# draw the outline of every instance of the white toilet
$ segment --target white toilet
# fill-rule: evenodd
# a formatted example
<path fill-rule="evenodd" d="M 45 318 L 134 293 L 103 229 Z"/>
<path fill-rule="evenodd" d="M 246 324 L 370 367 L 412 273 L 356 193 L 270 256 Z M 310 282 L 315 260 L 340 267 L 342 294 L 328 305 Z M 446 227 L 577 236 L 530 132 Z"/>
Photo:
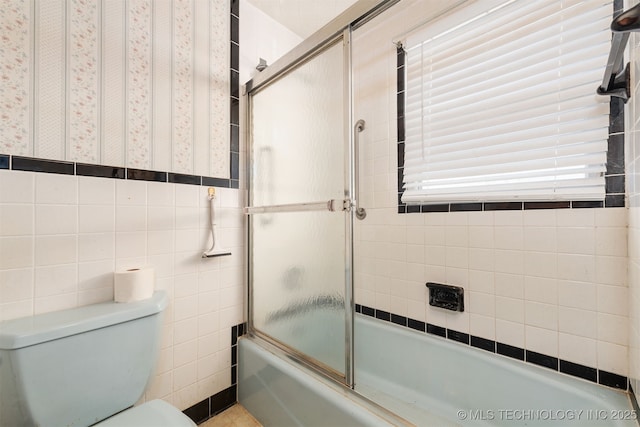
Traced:
<path fill-rule="evenodd" d="M 164 401 L 154 400 L 132 408 L 142 395 L 153 370 L 158 354 L 163 311 L 169 302 L 165 292 L 158 291 L 148 300 L 128 303 L 103 303 L 24 318 L 0 322 L 0 427 L 29 426 L 82 426 L 97 425 L 101 427 L 149 426 L 188 427 L 196 426 L 187 416 Z"/>

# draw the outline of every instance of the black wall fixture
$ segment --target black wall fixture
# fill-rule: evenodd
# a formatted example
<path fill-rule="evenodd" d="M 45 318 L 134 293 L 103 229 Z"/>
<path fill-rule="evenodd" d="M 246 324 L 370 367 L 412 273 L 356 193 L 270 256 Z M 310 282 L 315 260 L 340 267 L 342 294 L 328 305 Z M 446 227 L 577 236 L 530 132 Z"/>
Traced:
<path fill-rule="evenodd" d="M 629 99 L 631 94 L 630 87 L 630 80 L 629 63 L 623 67 L 623 54 L 631 32 L 640 31 L 640 4 L 639 4 L 623 12 L 614 18 L 611 25 L 611 29 L 613 33 L 611 49 L 609 55 L 602 83 L 597 89 L 597 93 L 601 95 L 607 95 L 621 98 L 625 102 Z"/>

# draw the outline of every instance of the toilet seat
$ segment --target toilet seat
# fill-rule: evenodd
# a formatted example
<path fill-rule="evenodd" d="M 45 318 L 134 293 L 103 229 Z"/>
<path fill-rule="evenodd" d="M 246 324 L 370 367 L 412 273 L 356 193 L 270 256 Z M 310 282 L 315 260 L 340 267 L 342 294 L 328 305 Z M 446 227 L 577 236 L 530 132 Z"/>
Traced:
<path fill-rule="evenodd" d="M 157 399 L 129 409 L 119 413 L 99 423 L 94 425 L 94 427 L 195 427 L 196 425 L 191 419 L 174 407 L 164 401 Z"/>

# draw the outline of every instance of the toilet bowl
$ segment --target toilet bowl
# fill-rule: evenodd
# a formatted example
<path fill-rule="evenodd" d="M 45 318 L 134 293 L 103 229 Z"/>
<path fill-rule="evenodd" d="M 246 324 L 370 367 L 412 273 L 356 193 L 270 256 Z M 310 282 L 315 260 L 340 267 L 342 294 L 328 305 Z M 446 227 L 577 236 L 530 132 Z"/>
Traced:
<path fill-rule="evenodd" d="M 0 322 L 0 426 L 87 426 L 96 424 L 102 427 L 187 426 L 195 425 L 187 416 L 164 401 L 155 400 L 133 407 L 143 394 L 152 373 L 158 355 L 163 311 L 169 303 L 165 291 L 156 291 L 150 299 L 128 303 L 109 302 Z"/>

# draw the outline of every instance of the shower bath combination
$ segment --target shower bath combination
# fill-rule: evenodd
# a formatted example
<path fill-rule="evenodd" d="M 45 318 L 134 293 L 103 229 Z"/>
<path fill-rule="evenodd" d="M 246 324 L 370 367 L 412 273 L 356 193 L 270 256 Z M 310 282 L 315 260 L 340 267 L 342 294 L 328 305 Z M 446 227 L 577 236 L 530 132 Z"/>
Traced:
<path fill-rule="evenodd" d="M 238 351 L 238 400 L 265 425 L 443 425 L 506 424 L 510 419 L 474 418 L 509 416 L 496 411 L 510 408 L 539 410 L 542 418 L 549 409 L 557 416 L 581 409 L 581 425 L 604 425 L 592 416 L 603 408 L 622 411 L 631 410 L 626 393 L 553 372 L 547 369 L 511 359 L 497 350 L 481 349 L 426 334 L 426 323 L 419 333 L 406 321 L 404 326 L 393 325 L 393 313 L 370 309 L 356 313 L 354 295 L 354 230 L 359 221 L 378 221 L 372 210 L 367 217 L 359 192 L 360 140 L 376 125 L 359 118 L 353 104 L 352 32 L 398 2 L 377 0 L 372 10 L 370 1 L 357 3 L 269 67 L 263 69 L 245 86 L 243 124 L 247 130 L 248 206 L 248 335 L 239 340 Z M 463 311 L 462 294 L 450 293 L 437 297 L 439 305 Z M 618 425 L 634 425 L 626 419 Z M 470 402 L 479 402 L 478 408 L 470 407 Z"/>

